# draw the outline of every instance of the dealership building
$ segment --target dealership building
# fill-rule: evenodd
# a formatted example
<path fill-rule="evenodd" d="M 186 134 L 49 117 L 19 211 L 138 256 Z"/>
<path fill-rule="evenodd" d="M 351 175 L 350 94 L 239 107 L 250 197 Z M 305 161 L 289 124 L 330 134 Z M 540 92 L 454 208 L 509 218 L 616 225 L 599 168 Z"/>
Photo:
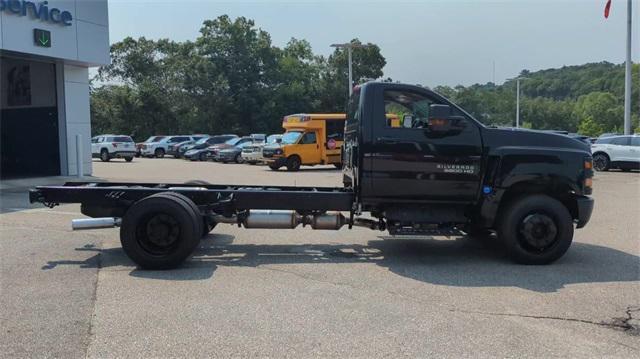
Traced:
<path fill-rule="evenodd" d="M 107 0 L 52 0 L 44 1 L 0 0 L 0 152 L 1 158 L 0 177 L 13 178 L 39 176 L 76 175 L 80 167 L 85 175 L 91 174 L 89 68 L 109 64 L 109 36 Z M 79 166 L 78 157 L 82 160 Z"/>

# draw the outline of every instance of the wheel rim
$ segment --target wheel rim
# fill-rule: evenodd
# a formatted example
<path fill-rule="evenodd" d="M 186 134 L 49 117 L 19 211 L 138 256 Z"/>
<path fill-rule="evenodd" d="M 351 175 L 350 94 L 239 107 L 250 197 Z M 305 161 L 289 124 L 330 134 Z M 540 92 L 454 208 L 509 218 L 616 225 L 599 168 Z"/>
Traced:
<path fill-rule="evenodd" d="M 594 164 L 594 168 L 599 171 L 600 171 L 604 170 L 607 166 L 608 161 L 606 157 L 602 155 L 597 155 L 593 160 Z"/>
<path fill-rule="evenodd" d="M 170 215 L 163 213 L 153 213 L 142 219 L 136 229 L 136 238 L 140 246 L 148 253 L 154 255 L 164 255 L 171 252 L 175 248 L 179 242 L 180 234 L 180 227 L 178 222 Z"/>
<path fill-rule="evenodd" d="M 543 252 L 554 246 L 557 242 L 558 232 L 558 228 L 554 220 L 548 215 L 541 213 L 533 213 L 524 217 L 519 226 L 518 231 L 518 236 L 521 243 L 525 249 L 534 252 Z"/>

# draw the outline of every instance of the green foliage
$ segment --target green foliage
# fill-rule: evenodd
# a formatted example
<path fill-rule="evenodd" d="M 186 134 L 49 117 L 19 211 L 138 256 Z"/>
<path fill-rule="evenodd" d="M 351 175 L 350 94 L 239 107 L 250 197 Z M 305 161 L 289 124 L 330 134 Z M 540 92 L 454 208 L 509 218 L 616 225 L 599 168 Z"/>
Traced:
<path fill-rule="evenodd" d="M 347 50 L 337 49 L 328 57 L 316 55 L 307 41 L 292 38 L 283 49 L 272 45 L 269 34 L 244 17 L 232 19 L 224 15 L 203 23 L 199 37 L 194 41 L 176 42 L 166 39 L 156 40 L 127 38 L 111 46 L 112 65 L 100 68 L 91 91 L 91 117 L 94 133 L 124 133 L 141 140 L 153 134 L 281 132 L 281 118 L 288 114 L 304 112 L 343 112 L 349 87 L 347 76 Z M 524 127 L 575 131 L 592 136 L 605 132 L 621 131 L 623 119 L 624 66 L 603 62 L 534 72 L 523 70 L 520 75 L 529 78 L 521 83 L 521 122 Z M 483 123 L 490 125 L 515 126 L 515 81 L 508 81 L 501 85 L 491 83 L 468 86 L 439 86 L 434 89 L 459 105 Z M 362 83 L 370 79 L 381 79 L 386 61 L 376 44 L 353 49 L 354 83 Z M 640 96 L 638 80 L 633 82 L 633 128 L 639 127 L 638 100 Z M 640 65 L 634 64 L 632 77 L 637 80 Z M 357 38 L 351 42 L 361 44 Z"/>
<path fill-rule="evenodd" d="M 533 129 L 550 129 L 574 131 L 590 135 L 598 135 L 604 132 L 622 132 L 624 96 L 624 66 L 604 62 L 531 72 L 524 69 L 520 75 L 529 78 L 521 82 L 521 122 L 530 124 Z M 516 81 L 508 81 L 499 87 L 491 83 L 482 85 L 478 84 L 467 87 L 459 86 L 452 88 L 447 86 L 435 87 L 436 91 L 451 99 L 485 124 L 513 126 L 515 122 L 516 104 Z M 634 64 L 633 69 L 632 108 L 632 125 L 637 126 L 639 114 L 638 102 L 640 85 L 637 80 L 640 65 Z"/>
<path fill-rule="evenodd" d="M 91 116 L 94 133 L 111 132 L 130 134 L 139 140 L 155 134 L 194 133 L 220 133 L 281 132 L 281 118 L 288 114 L 304 112 L 343 112 L 348 91 L 346 52 L 338 48 L 327 58 L 315 55 L 307 41 L 292 38 L 283 49 L 273 46 L 268 33 L 256 27 L 253 21 L 240 16 L 234 20 L 225 15 L 204 22 L 198 38 L 193 42 L 175 42 L 165 39 L 154 41 L 143 38 L 136 39 L 128 38 L 111 46 L 112 64 L 100 69 L 94 83 L 98 82 L 102 86 L 93 86 L 91 96 Z M 383 74 L 382 69 L 386 62 L 376 45 L 355 50 L 353 54 L 355 81 L 360 82 L 367 78 L 380 78 Z"/>

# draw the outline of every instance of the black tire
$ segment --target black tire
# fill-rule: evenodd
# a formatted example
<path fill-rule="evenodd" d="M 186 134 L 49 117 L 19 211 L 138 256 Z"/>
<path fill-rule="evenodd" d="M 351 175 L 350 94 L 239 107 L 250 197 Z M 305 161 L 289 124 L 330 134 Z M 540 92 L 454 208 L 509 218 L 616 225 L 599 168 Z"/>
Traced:
<path fill-rule="evenodd" d="M 201 219 L 189 203 L 189 199 L 179 194 L 164 192 L 147 197 L 135 203 L 128 209 L 123 218 L 120 233 L 121 244 L 126 254 L 139 266 L 144 269 L 169 269 L 177 267 L 190 256 L 199 243 L 203 224 Z"/>
<path fill-rule="evenodd" d="M 610 159 L 608 155 L 604 153 L 596 153 L 593 157 L 593 166 L 596 171 L 608 171 L 610 168 Z"/>
<path fill-rule="evenodd" d="M 269 168 L 274 171 L 278 171 L 280 167 L 281 166 L 278 166 L 271 164 L 267 166 L 269 167 Z"/>
<path fill-rule="evenodd" d="M 242 163 L 242 160 L 240 152 L 239 154 L 237 154 L 234 158 L 234 162 L 238 164 Z"/>
<path fill-rule="evenodd" d="M 187 197 L 181 194 L 173 192 L 164 192 L 164 194 L 178 198 L 186 203 L 193 209 L 194 213 L 196 213 L 196 217 L 200 217 L 202 225 L 200 231 L 203 237 L 207 235 L 215 226 L 215 223 L 210 224 L 206 217 L 202 215 L 200 210 L 194 202 Z M 211 183 L 205 181 L 199 180 L 186 181 L 185 184 L 192 184 L 207 185 Z"/>
<path fill-rule="evenodd" d="M 154 151 L 154 156 L 157 158 L 163 158 L 165 155 L 165 150 L 163 148 L 159 148 Z"/>
<path fill-rule="evenodd" d="M 498 219 L 497 228 L 498 237 L 505 245 L 509 256 L 515 263 L 536 265 L 549 264 L 563 256 L 572 243 L 574 227 L 572 218 L 567 208 L 559 201 L 546 195 L 529 195 L 514 199 L 503 208 Z"/>
<path fill-rule="evenodd" d="M 102 162 L 109 162 L 110 160 L 110 156 L 107 149 L 102 149 L 100 153 L 100 158 Z"/>
<path fill-rule="evenodd" d="M 207 156 L 206 152 L 201 152 L 198 156 L 198 160 L 201 161 L 207 161 Z"/>
<path fill-rule="evenodd" d="M 124 157 L 125 161 L 127 162 L 131 162 L 133 161 L 133 157 Z"/>
<path fill-rule="evenodd" d="M 300 157 L 296 155 L 292 155 L 287 159 L 286 166 L 288 171 L 297 171 L 299 170 L 301 165 L 301 161 Z"/>

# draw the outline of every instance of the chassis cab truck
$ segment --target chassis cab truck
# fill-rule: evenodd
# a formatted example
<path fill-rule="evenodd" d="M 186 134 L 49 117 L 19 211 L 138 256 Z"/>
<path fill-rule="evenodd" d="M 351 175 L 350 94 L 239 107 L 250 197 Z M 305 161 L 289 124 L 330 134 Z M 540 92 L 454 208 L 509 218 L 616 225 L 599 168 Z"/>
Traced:
<path fill-rule="evenodd" d="M 30 191 L 30 200 L 52 207 L 60 203 L 81 203 L 81 213 L 94 218 L 73 220 L 73 229 L 89 229 L 120 226 L 120 238 L 125 253 L 142 268 L 157 269 L 174 268 L 190 256 L 202 238 L 217 225 L 230 224 L 248 228 L 285 228 L 308 227 L 319 230 L 335 230 L 357 226 L 398 235 L 421 235 L 457 234 L 475 237 L 489 236 L 502 243 L 512 261 L 525 264 L 548 264 L 560 258 L 570 247 L 575 229 L 584 227 L 590 219 L 594 204 L 592 197 L 592 157 L 588 145 L 564 135 L 526 130 L 486 127 L 460 108 L 443 97 L 425 88 L 391 83 L 369 83 L 355 89 L 349 103 L 344 135 L 343 172 L 344 186 L 339 188 L 322 187 L 250 186 L 212 184 L 196 181 L 184 184 L 158 183 L 68 183 L 63 186 L 38 187 Z M 389 121 L 389 113 L 395 114 L 401 123 Z"/>
<path fill-rule="evenodd" d="M 267 160 L 268 166 L 274 171 L 284 166 L 290 171 L 298 171 L 301 165 L 327 165 L 332 164 L 338 168 L 341 168 L 341 148 L 343 141 L 346 114 L 296 114 L 283 117 L 283 127 L 285 131 L 279 146 L 268 147 L 263 150 L 263 155 Z"/>

